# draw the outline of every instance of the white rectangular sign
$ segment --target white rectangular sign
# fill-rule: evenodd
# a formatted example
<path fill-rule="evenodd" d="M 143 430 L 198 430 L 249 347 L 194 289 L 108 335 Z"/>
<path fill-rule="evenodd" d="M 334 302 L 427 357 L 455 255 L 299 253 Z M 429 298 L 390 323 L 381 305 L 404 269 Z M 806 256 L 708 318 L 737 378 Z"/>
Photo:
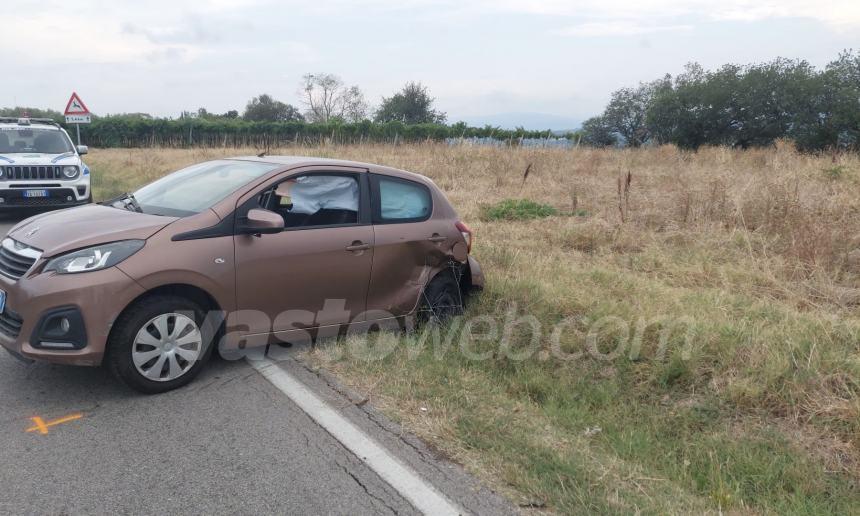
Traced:
<path fill-rule="evenodd" d="M 65 119 L 66 123 L 86 124 L 91 123 L 91 115 L 65 115 Z"/>

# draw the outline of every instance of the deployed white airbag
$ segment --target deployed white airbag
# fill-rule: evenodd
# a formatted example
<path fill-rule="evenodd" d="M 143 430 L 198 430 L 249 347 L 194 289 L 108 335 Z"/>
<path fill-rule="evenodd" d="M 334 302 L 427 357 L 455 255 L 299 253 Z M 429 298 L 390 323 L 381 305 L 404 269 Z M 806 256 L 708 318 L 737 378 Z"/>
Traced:
<path fill-rule="evenodd" d="M 313 214 L 322 209 L 332 209 L 358 211 L 359 193 L 357 181 L 353 178 L 342 176 L 304 176 L 296 179 L 289 187 L 289 196 L 292 201 L 292 213 Z M 277 194 L 282 195 L 282 189 L 279 188 Z"/>

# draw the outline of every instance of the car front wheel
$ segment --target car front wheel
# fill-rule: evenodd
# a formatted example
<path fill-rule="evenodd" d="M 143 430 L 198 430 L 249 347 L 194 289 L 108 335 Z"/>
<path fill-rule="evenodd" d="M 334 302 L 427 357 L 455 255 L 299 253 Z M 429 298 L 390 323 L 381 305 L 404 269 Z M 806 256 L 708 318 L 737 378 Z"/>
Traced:
<path fill-rule="evenodd" d="M 107 364 L 114 375 L 134 389 L 147 394 L 162 393 L 190 383 L 199 373 L 212 352 L 212 332 L 204 326 L 204 311 L 196 304 L 184 298 L 173 296 L 156 296 L 142 300 L 131 307 L 117 320 L 109 341 L 107 352 Z"/>

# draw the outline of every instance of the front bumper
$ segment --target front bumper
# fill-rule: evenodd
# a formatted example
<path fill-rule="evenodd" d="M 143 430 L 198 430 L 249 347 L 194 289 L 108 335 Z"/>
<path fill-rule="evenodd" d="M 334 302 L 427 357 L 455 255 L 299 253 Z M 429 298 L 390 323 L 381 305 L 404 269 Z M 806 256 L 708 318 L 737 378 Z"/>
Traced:
<path fill-rule="evenodd" d="M 37 184 L 28 187 L 0 188 L 0 209 L 47 207 L 70 207 L 89 203 L 91 199 L 88 185 L 80 185 L 57 187 L 48 187 Z M 48 195 L 44 197 L 25 197 L 25 192 L 29 190 L 45 190 Z"/>
<path fill-rule="evenodd" d="M 76 274 L 59 275 L 54 273 L 38 274 L 29 273 L 17 281 L 0 276 L 0 288 L 7 292 L 6 308 L 1 318 L 14 314 L 21 323 L 16 335 L 14 329 L 0 323 L 0 345 L 14 354 L 27 359 L 72 365 L 96 366 L 101 364 L 111 327 L 123 308 L 144 292 L 143 288 L 115 266 L 99 271 Z M 86 345 L 80 349 L 59 350 L 36 348 L 31 341 L 42 316 L 61 307 L 75 307 L 80 311 L 86 331 Z M 34 270 L 42 264 L 37 263 Z"/>

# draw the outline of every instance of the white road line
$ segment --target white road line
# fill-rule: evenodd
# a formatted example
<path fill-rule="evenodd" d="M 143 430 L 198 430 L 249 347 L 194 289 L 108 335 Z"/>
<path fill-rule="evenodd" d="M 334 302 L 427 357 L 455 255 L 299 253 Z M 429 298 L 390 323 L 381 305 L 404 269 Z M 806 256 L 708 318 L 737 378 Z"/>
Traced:
<path fill-rule="evenodd" d="M 412 469 L 399 461 L 382 446 L 327 404 L 291 374 L 278 366 L 268 358 L 261 359 L 248 359 L 249 364 L 348 449 L 363 461 L 416 508 L 425 514 L 438 515 L 461 515 L 466 513 L 450 501 L 445 496 L 424 480 Z"/>

